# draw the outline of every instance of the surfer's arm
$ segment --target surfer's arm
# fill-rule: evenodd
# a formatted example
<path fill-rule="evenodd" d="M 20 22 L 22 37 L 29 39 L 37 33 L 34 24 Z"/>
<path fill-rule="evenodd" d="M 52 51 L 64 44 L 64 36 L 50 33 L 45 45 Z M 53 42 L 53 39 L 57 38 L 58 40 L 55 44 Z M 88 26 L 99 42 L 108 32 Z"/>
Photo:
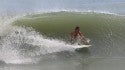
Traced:
<path fill-rule="evenodd" d="M 86 39 L 84 33 L 80 32 L 79 33 L 79 34 L 81 38 L 81 39 L 85 40 Z"/>
<path fill-rule="evenodd" d="M 81 37 L 83 41 L 84 42 L 86 43 L 84 44 L 89 44 L 90 40 L 91 39 L 86 38 L 84 34 L 82 32 L 81 35 L 82 33 Z"/>
<path fill-rule="evenodd" d="M 84 37 L 84 33 L 80 32 L 79 31 L 79 35 L 82 37 Z"/>

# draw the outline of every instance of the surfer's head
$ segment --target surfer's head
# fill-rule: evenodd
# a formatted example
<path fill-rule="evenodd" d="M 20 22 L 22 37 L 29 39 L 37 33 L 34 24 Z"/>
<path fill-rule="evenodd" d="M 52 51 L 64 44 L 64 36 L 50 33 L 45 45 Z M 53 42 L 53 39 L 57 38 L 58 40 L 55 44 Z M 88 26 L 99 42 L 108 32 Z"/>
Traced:
<path fill-rule="evenodd" d="M 75 29 L 76 32 L 78 30 L 79 32 L 80 28 L 80 27 L 77 26 Z"/>

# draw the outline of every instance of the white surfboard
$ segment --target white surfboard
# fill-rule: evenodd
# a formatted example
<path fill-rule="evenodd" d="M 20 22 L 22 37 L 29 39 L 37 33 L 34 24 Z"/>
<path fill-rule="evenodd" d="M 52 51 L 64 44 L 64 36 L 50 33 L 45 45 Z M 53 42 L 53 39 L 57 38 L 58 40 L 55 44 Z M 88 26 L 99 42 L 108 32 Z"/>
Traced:
<path fill-rule="evenodd" d="M 73 46 L 73 48 L 78 49 L 83 48 L 87 48 L 91 46 L 92 45 L 77 45 Z"/>

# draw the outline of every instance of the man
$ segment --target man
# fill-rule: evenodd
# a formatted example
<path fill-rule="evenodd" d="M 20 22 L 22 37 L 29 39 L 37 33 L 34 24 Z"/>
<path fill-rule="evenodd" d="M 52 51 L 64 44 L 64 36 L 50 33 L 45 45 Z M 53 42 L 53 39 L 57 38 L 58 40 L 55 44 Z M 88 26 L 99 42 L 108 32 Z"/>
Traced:
<path fill-rule="evenodd" d="M 85 43 L 85 44 L 89 44 L 88 43 L 85 38 L 83 34 L 83 33 L 80 32 L 80 27 L 77 26 L 73 32 L 71 32 L 71 41 L 73 45 L 76 41 L 79 45 Z"/>

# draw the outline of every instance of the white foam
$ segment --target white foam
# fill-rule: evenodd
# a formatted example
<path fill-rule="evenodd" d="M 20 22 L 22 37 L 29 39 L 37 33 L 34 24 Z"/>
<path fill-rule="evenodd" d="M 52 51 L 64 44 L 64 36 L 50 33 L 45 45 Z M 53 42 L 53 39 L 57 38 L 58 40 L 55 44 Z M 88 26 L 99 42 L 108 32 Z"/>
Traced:
<path fill-rule="evenodd" d="M 83 10 L 71 9 L 73 10 L 67 9 L 55 9 L 57 10 L 44 11 L 38 10 L 40 11 L 35 11 L 31 13 L 28 13 L 28 15 L 35 14 L 42 14 L 47 13 L 60 12 L 73 12 L 85 14 L 88 13 L 95 13 L 108 14 L 114 15 L 121 16 L 121 15 L 111 12 L 107 11 L 97 10 Z M 123 16 L 123 15 L 122 14 L 122 16 Z"/>
<path fill-rule="evenodd" d="M 7 63 L 22 63 L 33 62 L 31 57 L 34 57 L 39 55 L 43 55 L 51 53 L 65 51 L 69 51 L 73 52 L 74 50 L 73 45 L 68 44 L 63 41 L 59 40 L 46 38 L 40 34 L 36 32 L 33 30 L 31 29 L 33 28 L 26 28 L 26 29 L 21 27 L 13 26 L 11 26 L 11 30 L 8 31 L 8 35 L 7 35 L 3 37 L 2 38 L 1 43 L 0 47 L 1 45 L 0 56 L 1 56 L 0 59 L 6 62 Z"/>
<path fill-rule="evenodd" d="M 45 38 L 40 34 L 36 32 L 30 28 L 26 28 L 26 29 L 21 27 L 13 26 L 12 27 L 12 23 L 23 16 L 25 16 L 23 15 L 21 16 L 15 16 L 17 17 L 12 16 L 0 17 L 1 22 L 0 23 L 0 60 L 5 62 L 8 63 L 22 63 L 35 62 L 37 62 L 33 60 L 29 57 L 34 57 L 38 55 L 44 55 L 49 53 L 65 51 L 65 50 L 69 51 L 73 51 L 72 45 L 66 44 L 65 42 L 58 40 Z"/>

